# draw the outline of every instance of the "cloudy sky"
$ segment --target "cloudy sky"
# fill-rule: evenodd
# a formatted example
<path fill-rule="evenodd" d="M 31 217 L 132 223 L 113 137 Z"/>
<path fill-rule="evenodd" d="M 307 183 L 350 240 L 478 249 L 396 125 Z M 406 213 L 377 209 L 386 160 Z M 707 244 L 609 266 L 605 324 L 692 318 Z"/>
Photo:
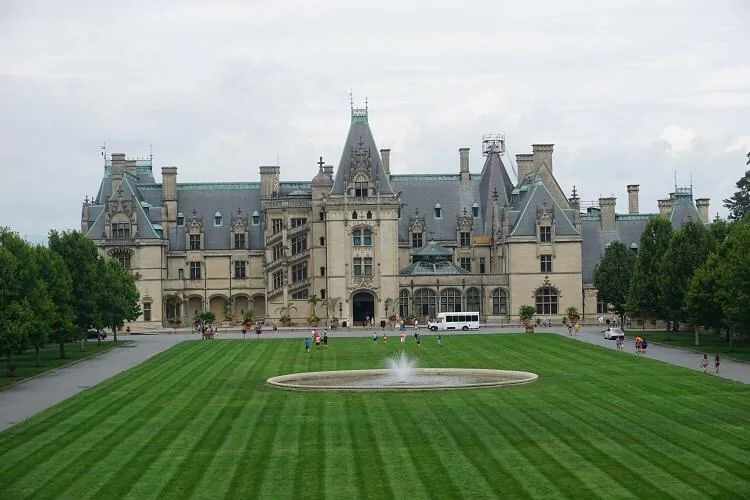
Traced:
<path fill-rule="evenodd" d="M 390 147 L 393 173 L 458 173 L 458 147 L 471 147 L 471 171 L 480 172 L 482 134 L 505 133 L 510 155 L 529 152 L 531 143 L 555 143 L 554 171 L 566 193 L 575 185 L 584 201 L 615 194 L 619 211 L 627 211 L 626 184 L 641 184 L 641 211 L 657 211 L 656 199 L 666 196 L 675 184 L 693 184 L 696 197 L 711 197 L 711 213 L 726 213 L 721 205 L 745 170 L 745 154 L 750 148 L 750 29 L 750 3 L 744 1 L 646 0 L 592 2 L 588 0 L 503 2 L 496 1 L 224 0 L 132 0 L 125 2 L 66 0 L 2 0 L 0 8 L 0 225 L 9 225 L 30 239 L 43 238 L 49 228 L 79 228 L 81 200 L 97 190 L 102 174 L 101 146 L 133 156 L 146 156 L 152 143 L 155 167 L 178 165 L 178 182 L 259 180 L 258 166 L 280 162 L 283 180 L 311 180 L 319 155 L 337 166 L 349 123 L 349 90 L 359 105 L 368 97 L 371 127 L 380 148 Z"/>

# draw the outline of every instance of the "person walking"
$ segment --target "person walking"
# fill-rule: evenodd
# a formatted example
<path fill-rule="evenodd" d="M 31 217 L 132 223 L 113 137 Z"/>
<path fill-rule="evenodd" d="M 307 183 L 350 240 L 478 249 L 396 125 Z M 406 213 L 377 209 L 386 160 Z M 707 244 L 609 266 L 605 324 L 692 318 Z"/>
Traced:
<path fill-rule="evenodd" d="M 306 337 L 304 343 L 306 352 L 309 353 L 310 351 L 310 338 L 308 337 Z"/>
<path fill-rule="evenodd" d="M 440 346 L 442 345 L 441 340 L 441 336 L 439 333 L 436 338 L 438 345 Z"/>
<path fill-rule="evenodd" d="M 373 332 L 372 337 L 374 343 L 378 342 L 377 341 L 377 333 L 375 332 Z"/>
<path fill-rule="evenodd" d="M 323 343 L 324 349 L 327 349 L 328 345 L 328 334 L 326 329 L 324 332 L 323 339 Z"/>
<path fill-rule="evenodd" d="M 716 354 L 715 357 L 714 361 L 715 367 L 715 373 L 718 375 L 720 372 L 720 358 L 719 354 Z"/>
<path fill-rule="evenodd" d="M 701 361 L 701 365 L 703 369 L 704 374 L 708 374 L 708 371 L 709 361 L 706 353 L 705 355 L 704 353 L 703 358 Z"/>

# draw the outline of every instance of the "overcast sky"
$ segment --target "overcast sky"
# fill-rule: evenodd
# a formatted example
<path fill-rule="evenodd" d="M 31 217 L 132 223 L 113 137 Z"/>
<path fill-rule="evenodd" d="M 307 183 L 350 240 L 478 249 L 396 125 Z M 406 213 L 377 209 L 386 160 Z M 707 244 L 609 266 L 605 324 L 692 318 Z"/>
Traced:
<path fill-rule="evenodd" d="M 95 193 L 102 176 L 101 144 L 131 157 L 147 155 L 152 143 L 157 182 L 163 165 L 179 166 L 178 182 L 259 181 L 258 166 L 280 163 L 282 181 L 312 179 L 320 156 L 337 167 L 350 121 L 349 89 L 357 106 L 369 99 L 370 123 L 379 148 L 391 148 L 392 173 L 458 173 L 458 147 L 471 147 L 471 171 L 480 172 L 482 134 L 505 133 L 510 156 L 531 151 L 532 143 L 555 143 L 554 172 L 567 194 L 575 184 L 583 201 L 616 195 L 618 212 L 627 212 L 626 184 L 641 184 L 641 212 L 658 212 L 656 201 L 673 190 L 675 170 L 679 185 L 693 184 L 695 197 L 711 197 L 711 214 L 726 213 L 720 200 L 732 194 L 745 169 L 745 154 L 750 148 L 750 29 L 750 2 L 725 0 L 541 1 L 469 1 L 249 0 L 243 1 L 149 0 L 109 1 L 1 0 L 0 17 L 0 221 L 32 239 L 43 238 L 50 228 L 79 228 L 82 198 Z"/>

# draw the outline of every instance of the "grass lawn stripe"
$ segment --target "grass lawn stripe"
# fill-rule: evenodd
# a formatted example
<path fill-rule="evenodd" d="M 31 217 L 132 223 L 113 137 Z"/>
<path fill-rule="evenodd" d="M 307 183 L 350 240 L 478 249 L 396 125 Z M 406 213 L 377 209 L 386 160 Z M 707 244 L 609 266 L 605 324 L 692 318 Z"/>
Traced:
<path fill-rule="evenodd" d="M 292 490 L 287 498 L 326 498 L 324 476 L 329 472 L 325 467 L 326 455 L 325 450 L 325 429 L 329 422 L 324 421 L 324 394 L 308 394 L 302 401 L 302 412 L 297 418 L 302 421 L 302 425 L 294 427 L 302 432 L 288 432 L 289 450 L 293 459 L 287 467 L 294 472 L 294 478 L 291 482 Z M 300 459 L 300 457 L 314 457 L 311 459 Z M 292 448 L 296 444 L 297 449 Z"/>
<path fill-rule="evenodd" d="M 148 493 L 170 498 L 180 498 L 193 491 L 195 486 L 206 472 L 209 464 L 226 428 L 221 420 L 227 410 L 226 404 L 229 400 L 227 393 L 231 394 L 231 390 L 227 390 L 232 383 L 224 370 L 235 363 L 242 352 L 229 343 L 221 345 L 217 342 L 209 347 L 225 354 L 222 365 L 210 367 L 206 377 L 211 379 L 211 384 L 202 384 L 195 392 L 187 411 L 192 410 L 192 419 L 186 423 L 183 429 L 156 459 L 154 463 L 157 469 L 163 467 L 159 465 L 169 460 L 170 472 L 152 483 Z M 143 483 L 148 484 L 153 468 L 150 467 L 138 482 L 139 486 Z M 145 497 L 147 492 L 134 489 L 129 491 L 129 496 Z"/>
<path fill-rule="evenodd" d="M 346 396 L 345 413 L 349 428 L 349 433 L 352 438 L 351 446 L 355 457 L 355 465 L 358 494 L 351 497 L 372 500 L 394 498 L 396 493 L 390 481 L 384 459 L 379 448 L 376 433 L 381 431 L 382 423 L 369 421 L 365 405 L 370 404 L 372 398 L 363 398 L 359 395 L 352 394 Z"/>
<path fill-rule="evenodd" d="M 588 413 L 589 418 L 580 418 L 581 423 L 604 434 L 613 433 L 621 443 L 627 443 L 627 452 L 635 454 L 629 463 L 637 469 L 634 477 L 642 478 L 650 476 L 652 485 L 666 493 L 675 494 L 682 498 L 704 496 L 712 491 L 705 491 L 713 482 L 711 478 L 702 473 L 700 468 L 695 468 L 692 462 L 700 459 L 694 451 L 668 443 L 662 442 L 660 447 L 650 442 L 652 438 L 660 441 L 659 436 L 650 431 L 648 426 L 643 424 L 643 419 L 632 421 L 626 426 L 621 411 L 618 414 L 616 405 L 612 405 L 611 411 L 593 404 L 586 398 L 594 396 L 586 391 L 568 392 L 567 397 L 568 405 L 572 399 L 578 399 L 581 403 L 574 406 Z M 673 453 L 663 453 L 665 445 Z M 687 469 L 690 474 L 684 474 Z"/>
<path fill-rule="evenodd" d="M 648 456 L 660 456 L 659 467 L 664 462 L 681 464 L 681 468 L 673 469 L 674 473 L 692 484 L 697 489 L 703 489 L 705 484 L 714 485 L 706 494 L 725 489 L 726 482 L 748 485 L 747 480 L 743 479 L 741 474 L 747 470 L 747 462 L 738 461 L 707 446 L 704 439 L 690 439 L 687 434 L 695 430 L 685 426 L 667 426 L 664 433 L 657 433 L 652 429 L 664 427 L 658 423 L 669 420 L 669 416 L 658 414 L 653 415 L 647 420 L 654 422 L 654 426 L 642 424 L 646 420 L 642 414 L 617 409 L 617 405 L 587 391 L 580 391 L 575 394 L 569 393 L 569 397 L 582 399 L 591 412 L 603 410 L 610 406 L 613 411 L 617 411 L 614 421 L 620 429 L 623 421 L 631 424 L 625 429 L 638 429 L 639 438 L 633 438 L 635 442 L 652 449 Z M 682 470 L 692 471 L 689 475 L 679 474 Z M 679 440 L 670 438 L 667 436 L 679 436 Z M 644 408 L 643 412 L 654 413 Z M 594 416 L 598 420 L 600 416 Z M 690 447 L 684 446 L 690 443 Z"/>
<path fill-rule="evenodd" d="M 4 470 L 3 464 L 7 465 L 50 444 L 50 437 L 41 434 L 51 431 L 50 427 L 55 427 L 54 432 L 61 433 L 68 427 L 72 428 L 78 426 L 76 419 L 82 414 L 89 414 L 101 410 L 111 410 L 112 398 L 105 400 L 101 395 L 110 393 L 103 386 L 97 385 L 53 406 L 49 409 L 34 416 L 0 433 L 0 476 Z M 142 372 L 142 383 L 144 387 L 151 385 L 164 373 L 170 369 L 165 366 L 161 371 L 147 370 Z M 132 394 L 124 392 L 121 397 L 127 402 Z M 6 460 L 6 454 L 12 450 L 12 460 Z M 18 445 L 16 440 L 22 440 L 22 445 Z M 117 383 L 121 383 L 119 378 Z"/>
<path fill-rule="evenodd" d="M 223 437 L 214 451 L 212 460 L 206 467 L 206 472 L 195 488 L 194 494 L 206 493 L 207 497 L 224 498 L 230 486 L 232 478 L 237 471 L 243 447 L 243 436 L 248 434 L 247 422 L 254 420 L 253 414 L 257 412 L 257 406 L 250 401 L 257 394 L 255 381 L 261 379 L 265 366 L 272 357 L 268 355 L 269 347 L 248 346 L 237 343 L 233 348 L 241 351 L 233 364 L 224 365 L 227 371 L 227 379 L 234 388 L 229 394 L 224 408 L 225 412 L 214 425 L 222 427 Z"/>
<path fill-rule="evenodd" d="M 323 446 L 326 451 L 324 459 L 324 468 L 326 472 L 324 476 L 325 490 L 329 498 L 355 498 L 358 491 L 355 481 L 355 472 L 354 463 L 356 459 L 353 449 L 351 436 L 346 422 L 345 407 L 344 403 L 339 397 L 334 400 L 325 400 L 324 405 L 323 417 L 325 438 Z"/>
<path fill-rule="evenodd" d="M 5 468 L 0 465 L 0 477 L 21 478 L 34 466 L 55 467 L 59 470 L 74 459 L 76 455 L 71 453 L 83 436 L 91 433 L 92 427 L 99 429 L 102 424 L 119 419 L 119 413 L 126 410 L 136 396 L 153 387 L 162 388 L 154 379 L 161 373 L 167 373 L 160 370 L 154 372 L 143 371 L 134 386 L 120 391 L 119 397 L 112 397 L 108 394 L 99 394 L 99 399 L 92 409 L 84 408 L 62 419 L 66 412 L 64 401 L 60 407 L 62 421 L 31 439 L 33 446 L 20 447 L 0 457 L 0 464 L 6 464 Z M 114 431 L 115 427 L 103 427 L 105 433 Z M 48 467 L 45 480 L 49 480 L 50 471 Z M 84 440 L 84 444 L 91 444 L 88 440 Z M 76 403 L 74 397 L 72 403 Z"/>

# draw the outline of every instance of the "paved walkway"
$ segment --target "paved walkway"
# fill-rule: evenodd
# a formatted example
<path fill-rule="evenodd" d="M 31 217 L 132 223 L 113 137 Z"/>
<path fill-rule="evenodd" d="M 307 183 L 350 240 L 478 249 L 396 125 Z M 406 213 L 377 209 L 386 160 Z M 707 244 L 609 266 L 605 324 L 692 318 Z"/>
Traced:
<path fill-rule="evenodd" d="M 133 341 L 129 346 L 110 350 L 98 356 L 54 370 L 0 391 L 0 431 L 28 418 L 106 379 L 132 367 L 182 341 L 199 339 L 199 335 L 183 330 L 175 334 L 167 333 L 134 336 L 126 335 L 120 338 Z M 701 369 L 699 365 L 702 355 L 689 350 L 663 346 L 650 343 L 645 357 L 673 364 L 697 371 Z M 720 377 L 750 384 L 750 364 L 722 359 Z M 257 342 L 269 338 L 294 338 L 303 339 L 309 335 L 309 329 L 280 329 L 276 334 L 265 330 L 260 339 L 253 333 L 248 332 L 245 339 L 249 342 Z M 584 327 L 573 339 L 608 348 L 615 349 L 615 341 L 604 340 L 600 328 Z M 337 330 L 331 333 L 331 337 L 371 337 L 373 330 L 382 336 L 381 328 L 356 328 L 349 330 Z M 219 338 L 244 338 L 238 329 L 219 333 Z M 478 333 L 517 332 L 517 329 L 485 328 Z M 634 343 L 626 338 L 624 355 L 634 355 Z M 536 331 L 557 333 L 567 337 L 567 329 L 547 328 Z M 397 336 L 399 332 L 387 330 L 390 336 Z M 412 331 L 406 331 L 410 336 Z"/>

